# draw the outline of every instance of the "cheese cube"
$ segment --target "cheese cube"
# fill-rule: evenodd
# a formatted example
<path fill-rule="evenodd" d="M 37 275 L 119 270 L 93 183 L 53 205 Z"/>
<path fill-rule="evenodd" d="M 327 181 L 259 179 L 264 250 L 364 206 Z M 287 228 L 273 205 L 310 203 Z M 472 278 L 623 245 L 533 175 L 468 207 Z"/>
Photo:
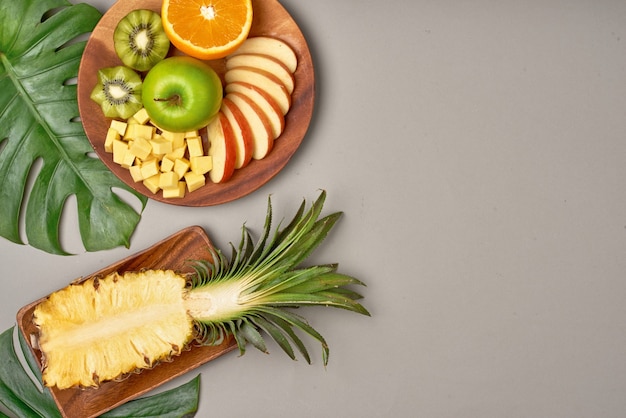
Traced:
<path fill-rule="evenodd" d="M 156 129 L 155 127 L 150 125 L 134 124 L 129 124 L 127 128 L 126 132 L 124 136 L 125 139 L 136 139 L 138 138 L 151 139 Z"/>
<path fill-rule="evenodd" d="M 125 154 L 123 160 L 120 164 L 124 168 L 128 169 L 135 164 L 136 158 L 134 154 L 128 150 Z"/>
<path fill-rule="evenodd" d="M 187 148 L 185 143 L 182 147 L 174 148 L 172 152 L 166 155 L 169 158 L 174 161 L 178 159 L 184 158 Z"/>
<path fill-rule="evenodd" d="M 129 170 L 132 178 L 134 182 L 139 182 L 144 180 L 144 178 L 142 174 L 141 167 L 140 165 L 134 165 L 129 168 Z"/>
<path fill-rule="evenodd" d="M 175 149 L 180 147 L 184 145 L 185 139 L 185 133 L 181 132 L 173 132 L 165 130 L 163 130 L 161 134 L 163 137 L 171 141 L 172 141 L 173 147 Z"/>
<path fill-rule="evenodd" d="M 184 181 L 179 181 L 177 187 L 169 189 L 164 189 L 163 192 L 163 197 L 166 198 L 183 198 L 185 195 L 186 186 Z"/>
<path fill-rule="evenodd" d="M 110 153 L 113 152 L 113 140 L 117 140 L 121 139 L 121 136 L 117 130 L 113 128 L 108 128 L 106 138 L 105 136 L 105 140 L 104 147 L 105 151 Z"/>
<path fill-rule="evenodd" d="M 196 130 L 192 131 L 185 132 L 184 137 L 186 138 L 190 138 L 199 136 L 198 131 Z"/>
<path fill-rule="evenodd" d="M 160 174 L 159 174 L 152 176 L 143 180 L 143 182 L 144 186 L 150 190 L 153 194 L 155 194 L 160 190 L 159 186 L 159 182 Z"/>
<path fill-rule="evenodd" d="M 191 171 L 197 174 L 205 174 L 211 170 L 213 164 L 212 160 L 212 156 L 197 156 L 190 158 L 190 165 Z"/>
<path fill-rule="evenodd" d="M 162 158 L 160 166 L 160 171 L 166 173 L 164 172 L 168 172 L 173 171 L 174 165 L 174 160 L 170 159 L 170 158 L 166 156 Z"/>
<path fill-rule="evenodd" d="M 152 148 L 152 153 L 159 155 L 170 154 L 173 150 L 172 142 L 161 136 L 157 136 L 150 141 Z"/>
<path fill-rule="evenodd" d="M 144 160 L 149 156 L 152 151 L 152 146 L 150 141 L 141 137 L 137 137 L 130 146 L 130 152 L 138 158 Z"/>
<path fill-rule="evenodd" d="M 196 190 L 205 185 L 206 179 L 204 175 L 192 172 L 188 172 L 184 175 L 185 183 L 186 181 L 188 192 L 192 192 Z"/>
<path fill-rule="evenodd" d="M 204 155 L 204 153 L 202 144 L 202 140 L 201 138 L 196 136 L 197 137 L 188 138 L 187 141 L 187 147 L 189 154 L 190 157 L 200 156 Z"/>
<path fill-rule="evenodd" d="M 145 108 L 142 108 L 132 116 L 139 124 L 145 125 L 150 119 L 147 112 Z"/>
<path fill-rule="evenodd" d="M 160 173 L 158 161 L 156 158 L 150 158 L 142 163 L 141 168 L 141 172 L 144 179 L 147 179 Z"/>
<path fill-rule="evenodd" d="M 179 179 L 177 175 L 174 171 L 172 171 L 165 173 L 161 173 L 159 181 L 159 187 L 162 189 L 168 189 L 177 188 L 178 186 Z"/>
<path fill-rule="evenodd" d="M 127 128 L 127 123 L 122 121 L 116 120 L 112 120 L 110 124 L 110 128 L 115 130 L 116 131 L 117 131 L 120 136 L 120 137 L 124 136 Z"/>
<path fill-rule="evenodd" d="M 125 157 L 128 152 L 128 144 L 122 140 L 114 139 L 112 145 L 113 161 L 118 164 L 122 164 L 125 159 Z"/>
<path fill-rule="evenodd" d="M 175 160 L 173 171 L 177 174 L 179 179 L 182 179 L 185 173 L 189 170 L 190 166 L 190 161 L 184 158 L 180 158 L 180 159 Z"/>

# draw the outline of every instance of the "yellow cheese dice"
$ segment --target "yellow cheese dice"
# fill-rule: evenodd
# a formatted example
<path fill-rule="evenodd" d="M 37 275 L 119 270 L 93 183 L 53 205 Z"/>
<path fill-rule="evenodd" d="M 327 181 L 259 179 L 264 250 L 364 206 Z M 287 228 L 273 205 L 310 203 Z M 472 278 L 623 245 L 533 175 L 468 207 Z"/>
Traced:
<path fill-rule="evenodd" d="M 163 137 L 171 141 L 172 141 L 173 147 L 174 149 L 177 148 L 181 147 L 184 143 L 185 139 L 185 133 L 180 132 L 172 132 L 164 130 L 163 130 L 161 134 Z"/>
<path fill-rule="evenodd" d="M 190 167 L 192 172 L 203 175 L 210 171 L 212 168 L 212 156 L 197 156 L 190 158 Z"/>
<path fill-rule="evenodd" d="M 200 156 L 204 155 L 203 147 L 202 145 L 202 141 L 200 137 L 193 137 L 187 139 L 187 147 L 189 154 L 190 157 Z"/>
<path fill-rule="evenodd" d="M 170 159 L 168 156 L 164 156 L 161 161 L 160 167 L 160 171 L 166 173 L 164 172 L 168 172 L 173 171 L 174 165 L 174 160 Z"/>
<path fill-rule="evenodd" d="M 127 143 L 121 140 L 113 140 L 112 147 L 113 161 L 118 164 L 122 164 L 125 160 L 126 155 L 129 151 Z"/>
<path fill-rule="evenodd" d="M 135 131 L 136 133 L 136 127 L 140 125 L 136 122 L 132 123 L 132 119 L 131 117 L 128 121 L 127 128 L 125 133 L 122 137 L 127 140 L 134 138 L 136 136 Z"/>
<path fill-rule="evenodd" d="M 129 170 L 132 178 L 134 182 L 139 182 L 144 180 L 144 178 L 142 174 L 141 167 L 140 165 L 134 165 L 129 168 Z"/>
<path fill-rule="evenodd" d="M 161 173 L 159 181 L 159 187 L 162 189 L 168 189 L 177 188 L 178 186 L 179 179 L 177 175 L 174 171 L 172 171 L 165 173 Z"/>
<path fill-rule="evenodd" d="M 124 168 L 128 169 L 135 164 L 136 158 L 134 154 L 128 150 L 125 154 L 123 160 L 120 164 Z"/>
<path fill-rule="evenodd" d="M 127 123 L 122 121 L 116 120 L 112 120 L 110 124 L 110 128 L 115 130 L 116 131 L 117 131 L 120 136 L 121 137 L 125 135 L 127 127 Z"/>
<path fill-rule="evenodd" d="M 192 192 L 196 190 L 205 185 L 206 179 L 204 175 L 192 172 L 188 172 L 184 175 L 185 183 L 186 181 L 188 192 Z"/>
<path fill-rule="evenodd" d="M 150 158 L 142 163 L 141 168 L 142 175 L 144 179 L 148 179 L 160 173 L 158 161 L 156 158 Z"/>
<path fill-rule="evenodd" d="M 198 131 L 196 130 L 192 131 L 185 132 L 184 137 L 187 138 L 191 138 L 199 136 Z"/>
<path fill-rule="evenodd" d="M 113 128 L 108 128 L 106 138 L 105 136 L 105 140 L 104 147 L 105 151 L 110 153 L 113 152 L 113 140 L 117 140 L 121 139 L 121 136 L 117 130 Z"/>
<path fill-rule="evenodd" d="M 160 190 L 159 185 L 160 174 L 156 174 L 156 175 L 150 177 L 143 180 L 143 182 L 144 186 L 150 190 L 153 194 L 155 194 Z"/>
<path fill-rule="evenodd" d="M 173 150 L 172 141 L 168 140 L 161 136 L 157 136 L 150 141 L 152 148 L 152 153 L 159 155 L 170 154 Z"/>
<path fill-rule="evenodd" d="M 134 124 L 129 124 L 127 128 L 125 133 L 124 138 L 128 140 L 130 139 L 143 138 L 148 140 L 152 138 L 156 129 L 155 127 L 150 125 Z"/>
<path fill-rule="evenodd" d="M 186 186 L 184 181 L 179 181 L 177 187 L 169 189 L 164 189 L 163 192 L 163 197 L 166 198 L 183 198 L 185 195 Z"/>
<path fill-rule="evenodd" d="M 147 112 L 145 108 L 142 108 L 132 116 L 139 124 L 141 124 L 145 125 L 150 119 Z"/>
<path fill-rule="evenodd" d="M 130 152 L 138 158 L 144 160 L 151 154 L 152 150 L 152 146 L 150 141 L 141 137 L 135 138 L 130 148 Z"/>
<path fill-rule="evenodd" d="M 178 175 L 179 179 L 182 179 L 185 173 L 189 170 L 190 166 L 190 161 L 184 158 L 180 158 L 180 159 L 175 160 L 174 167 L 173 171 Z"/>
<path fill-rule="evenodd" d="M 187 149 L 185 143 L 182 147 L 174 148 L 172 152 L 166 155 L 169 158 L 174 161 L 178 159 L 180 159 L 184 158 Z"/>

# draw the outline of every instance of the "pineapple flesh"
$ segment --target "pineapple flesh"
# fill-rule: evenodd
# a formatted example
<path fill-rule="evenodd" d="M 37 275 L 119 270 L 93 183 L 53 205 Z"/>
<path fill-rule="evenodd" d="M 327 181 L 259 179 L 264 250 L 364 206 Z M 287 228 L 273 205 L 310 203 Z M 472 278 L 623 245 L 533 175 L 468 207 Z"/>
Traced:
<path fill-rule="evenodd" d="M 295 359 L 295 347 L 309 364 L 310 358 L 306 348 L 295 331 L 304 332 L 321 343 L 324 365 L 328 362 L 328 346 L 323 337 L 300 316 L 290 311 L 294 307 L 316 305 L 336 307 L 367 315 L 368 311 L 355 300 L 363 297 L 346 286 L 364 284 L 357 279 L 338 273 L 336 264 L 301 267 L 301 263 L 322 242 L 342 213 L 338 212 L 319 218 L 325 197 L 323 191 L 307 212 L 303 202 L 290 224 L 270 234 L 272 213 L 269 201 L 264 230 L 256 244 L 244 225 L 239 248 L 232 247 L 232 257 L 228 258 L 220 251 L 211 249 L 211 260 L 197 260 L 192 263 L 193 274 L 183 276 L 172 271 L 148 270 L 137 272 L 113 273 L 103 278 L 91 278 L 53 293 L 34 309 L 34 322 L 38 329 L 38 345 L 42 354 L 43 380 L 45 385 L 62 389 L 73 387 L 96 387 L 102 382 L 121 378 L 125 375 L 155 366 L 160 361 L 177 355 L 192 343 L 217 344 L 228 334 L 233 336 L 242 355 L 248 342 L 260 351 L 268 352 L 262 334 L 268 334 L 290 358 Z"/>
<path fill-rule="evenodd" d="M 80 284 L 72 285 L 52 294 L 47 300 L 37 306 L 34 313 L 34 320 L 39 329 L 39 347 L 43 354 L 43 381 L 48 386 L 56 386 L 60 389 L 76 386 L 95 387 L 101 382 L 114 379 L 137 370 L 151 367 L 160 360 L 179 354 L 193 334 L 193 322 L 187 313 L 183 301 L 186 279 L 172 271 L 148 271 L 121 275 L 113 273 L 101 279 L 91 278 Z"/>

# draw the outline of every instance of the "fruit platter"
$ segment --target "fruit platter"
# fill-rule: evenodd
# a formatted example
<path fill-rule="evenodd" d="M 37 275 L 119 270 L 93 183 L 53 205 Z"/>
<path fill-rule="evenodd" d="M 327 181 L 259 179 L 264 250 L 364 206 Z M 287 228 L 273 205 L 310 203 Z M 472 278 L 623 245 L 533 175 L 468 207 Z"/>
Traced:
<path fill-rule="evenodd" d="M 189 57 L 172 43 L 156 61 L 162 61 L 147 70 L 140 66 L 136 72 L 143 81 L 143 102 L 124 115 L 107 115 L 102 104 L 94 99 L 94 91 L 101 89 L 102 78 L 119 78 L 119 72 L 114 75 L 109 70 L 124 66 L 123 58 L 129 48 L 121 50 L 114 34 L 123 20 L 133 30 L 129 14 L 137 9 L 137 2 L 120 0 L 106 12 L 88 40 L 78 72 L 78 105 L 85 132 L 97 155 L 114 174 L 131 188 L 151 199 L 175 205 L 188 206 L 207 206 L 225 203 L 249 194 L 264 185 L 282 170 L 302 143 L 312 117 L 315 95 L 315 80 L 312 59 L 305 39 L 297 24 L 276 0 L 252 0 L 253 15 L 249 32 L 241 45 L 223 57 L 199 60 L 220 78 L 221 87 L 209 94 L 220 98 L 205 99 L 206 104 L 189 110 L 183 116 L 170 114 L 168 109 L 150 109 L 160 99 L 144 100 L 147 93 L 159 92 L 153 86 L 164 84 L 164 75 L 180 68 L 180 75 L 170 83 L 182 84 L 195 96 L 200 87 L 216 83 L 209 78 L 196 77 L 181 64 Z M 201 120 L 192 129 L 167 125 L 170 120 L 184 120 L 188 118 Z M 162 0 L 149 0 L 141 3 L 141 8 L 159 14 L 162 8 Z"/>

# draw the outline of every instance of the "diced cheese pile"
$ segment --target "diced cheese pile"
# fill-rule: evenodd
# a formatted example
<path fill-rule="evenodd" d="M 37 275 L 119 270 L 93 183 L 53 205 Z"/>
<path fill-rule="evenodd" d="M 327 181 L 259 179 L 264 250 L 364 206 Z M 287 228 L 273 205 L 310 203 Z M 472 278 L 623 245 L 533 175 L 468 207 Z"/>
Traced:
<path fill-rule="evenodd" d="M 162 190 L 164 198 L 183 198 L 186 192 L 192 192 L 205 185 L 206 179 L 205 175 L 212 169 L 212 157 L 204 153 L 202 138 L 199 133 L 195 131 L 184 133 L 174 133 L 159 128 L 151 123 L 146 110 L 142 109 L 127 121 L 112 120 L 106 136 L 104 147 L 106 152 L 112 153 L 114 162 L 129 170 L 132 178 L 136 182 L 140 182 L 154 194 Z"/>

